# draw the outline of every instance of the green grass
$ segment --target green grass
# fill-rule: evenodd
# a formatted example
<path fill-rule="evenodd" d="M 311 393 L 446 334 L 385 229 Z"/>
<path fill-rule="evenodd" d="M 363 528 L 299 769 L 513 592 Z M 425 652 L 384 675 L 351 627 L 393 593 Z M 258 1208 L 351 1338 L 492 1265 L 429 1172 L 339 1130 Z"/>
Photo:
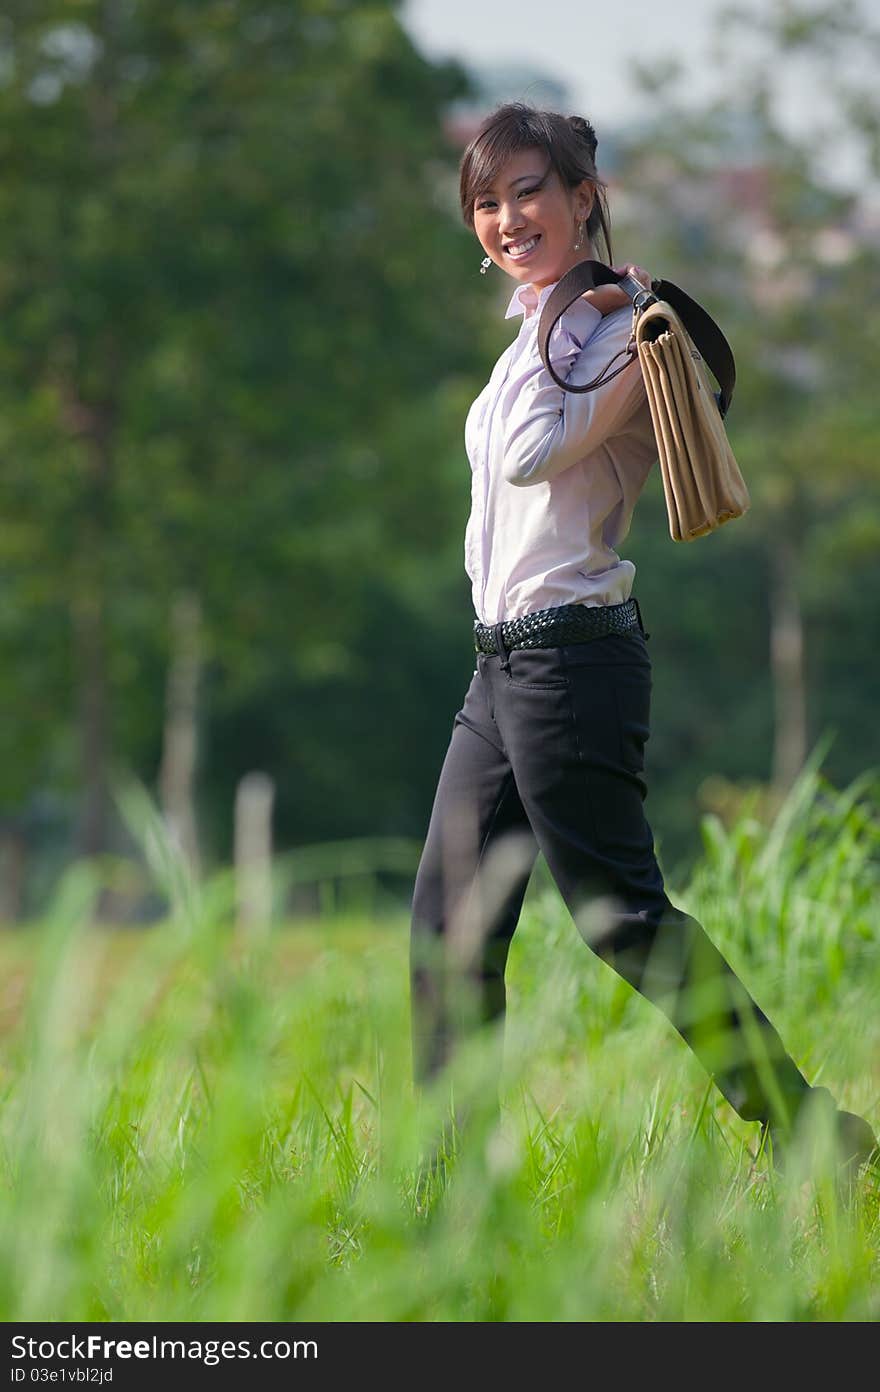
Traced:
<path fill-rule="evenodd" d="M 0 938 L 0 1193 L 2 1197 L 0 1296 L 4 1320 L 866 1320 L 880 1318 L 880 1190 L 869 1173 L 841 1200 L 826 1166 L 795 1163 L 781 1178 L 759 1151 L 760 1130 L 736 1118 L 667 1023 L 588 953 L 556 894 L 542 881 L 530 895 L 512 951 L 501 1116 L 481 1085 L 486 1053 L 480 1040 L 463 1056 L 452 1086 L 472 1107 L 472 1120 L 433 1179 L 418 1158 L 438 1133 L 448 1092 L 414 1101 L 410 1085 L 406 918 L 335 918 L 283 925 L 256 942 L 236 941 L 223 880 L 198 891 L 154 855 L 153 861 L 173 896 L 174 912 L 157 928 L 116 931 L 89 926 L 97 877 L 82 866 L 69 875 L 45 924 Z M 671 896 L 701 920 L 733 959 L 811 1080 L 826 1083 L 842 1103 L 880 1125 L 880 866 L 876 779 L 838 793 L 809 770 L 769 832 L 745 814 L 731 831 L 707 821 L 705 858 L 691 884 Z"/>

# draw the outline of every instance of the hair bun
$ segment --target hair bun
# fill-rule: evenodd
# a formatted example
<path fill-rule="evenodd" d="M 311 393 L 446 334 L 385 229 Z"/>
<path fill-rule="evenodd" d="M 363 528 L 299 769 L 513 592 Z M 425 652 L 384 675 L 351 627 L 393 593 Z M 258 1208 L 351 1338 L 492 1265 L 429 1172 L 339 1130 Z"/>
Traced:
<path fill-rule="evenodd" d="M 582 138 L 589 148 L 591 158 L 595 159 L 598 142 L 595 131 L 591 123 L 581 116 L 573 115 L 568 117 L 569 123 L 574 131 Z"/>

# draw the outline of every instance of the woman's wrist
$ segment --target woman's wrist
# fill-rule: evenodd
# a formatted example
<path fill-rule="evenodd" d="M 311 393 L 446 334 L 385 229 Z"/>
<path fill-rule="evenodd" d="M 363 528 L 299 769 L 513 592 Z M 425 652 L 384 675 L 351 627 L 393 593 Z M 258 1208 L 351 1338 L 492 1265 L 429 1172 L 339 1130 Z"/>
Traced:
<path fill-rule="evenodd" d="M 589 290 L 583 294 L 582 298 L 604 316 L 613 311 L 631 303 L 631 298 L 622 290 L 612 285 L 605 285 Z"/>
<path fill-rule="evenodd" d="M 631 296 L 615 285 L 602 285 L 585 292 L 582 298 L 593 305 L 603 316 L 619 308 L 631 304 Z M 651 275 L 646 269 L 631 263 L 612 268 L 619 275 L 628 274 L 647 288 L 651 287 Z"/>

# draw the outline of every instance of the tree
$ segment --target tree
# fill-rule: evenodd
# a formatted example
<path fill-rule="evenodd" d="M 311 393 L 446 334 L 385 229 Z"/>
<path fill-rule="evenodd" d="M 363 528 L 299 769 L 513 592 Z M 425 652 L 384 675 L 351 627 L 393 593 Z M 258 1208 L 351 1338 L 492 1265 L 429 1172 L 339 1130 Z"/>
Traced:
<path fill-rule="evenodd" d="M 29 785 L 67 780 L 82 790 L 75 843 L 81 853 L 102 851 L 111 839 L 107 788 L 114 761 L 157 766 L 170 610 L 179 592 L 198 597 L 214 696 L 234 704 L 272 686 L 280 664 L 306 677 L 347 661 L 347 644 L 364 620 L 370 577 L 384 571 L 392 546 L 405 566 L 432 537 L 445 486 L 439 480 L 407 546 L 400 515 L 413 516 L 417 448 L 431 431 L 449 432 L 450 400 L 480 341 L 472 306 L 438 307 L 434 286 L 462 274 L 464 240 L 450 239 L 444 197 L 451 155 L 441 136 L 440 111 L 468 86 L 455 64 L 430 65 L 414 51 L 389 3 L 346 0 L 180 0 L 172 6 L 98 0 L 11 0 L 0 23 L 0 139 L 5 175 L 0 192 L 0 411 L 7 463 L 2 484 L 4 581 L 9 621 L 0 636 L 25 667 L 4 693 L 17 752 L 4 772 L 3 798 L 13 804 Z M 26 694 L 38 691 L 40 738 Z"/>

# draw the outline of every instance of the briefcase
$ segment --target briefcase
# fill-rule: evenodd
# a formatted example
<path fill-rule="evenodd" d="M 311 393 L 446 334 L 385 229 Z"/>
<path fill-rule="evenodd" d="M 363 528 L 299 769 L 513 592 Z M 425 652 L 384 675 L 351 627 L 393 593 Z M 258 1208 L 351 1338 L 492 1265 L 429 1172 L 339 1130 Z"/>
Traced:
<path fill-rule="evenodd" d="M 630 276 L 620 276 L 602 263 L 586 260 L 578 263 L 561 278 L 543 307 L 538 333 L 539 350 L 547 370 L 560 387 L 572 393 L 593 391 L 628 366 L 634 355 L 639 358 L 652 418 L 672 540 L 691 541 L 746 513 L 750 505 L 749 493 L 727 437 L 724 422 L 733 394 L 736 374 L 733 353 L 718 325 L 698 303 L 670 281 L 654 280 L 650 291 Z M 633 330 L 623 364 L 610 373 L 610 362 L 592 382 L 574 386 L 560 378 L 550 363 L 547 345 L 552 328 L 570 304 L 595 285 L 616 283 L 633 297 Z M 708 367 L 718 381 L 719 391 L 713 390 Z"/>

